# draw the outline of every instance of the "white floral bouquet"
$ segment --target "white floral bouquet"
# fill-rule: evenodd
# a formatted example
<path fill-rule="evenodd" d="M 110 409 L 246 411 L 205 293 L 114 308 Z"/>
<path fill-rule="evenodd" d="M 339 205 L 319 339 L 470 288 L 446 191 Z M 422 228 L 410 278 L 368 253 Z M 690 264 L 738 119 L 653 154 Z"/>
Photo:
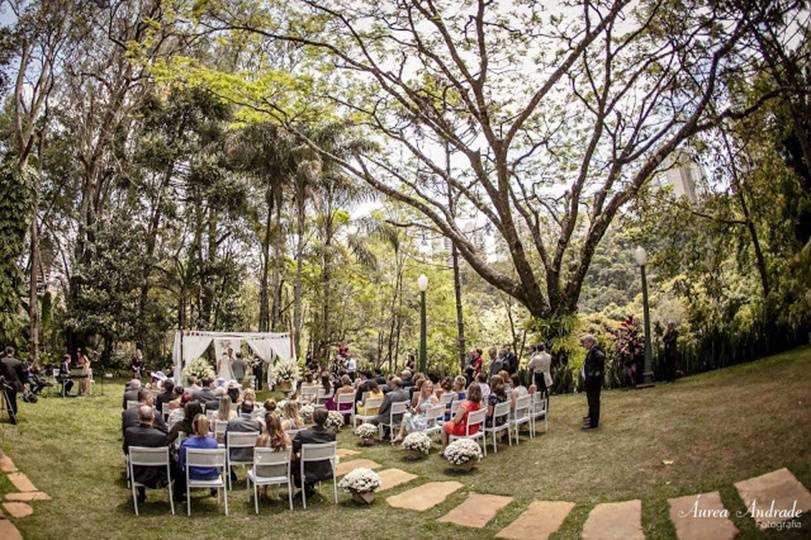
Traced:
<path fill-rule="evenodd" d="M 294 388 L 299 378 L 299 367 L 297 361 L 294 359 L 280 359 L 269 367 L 270 375 L 270 379 L 277 384 L 284 382 L 289 382 Z"/>
<path fill-rule="evenodd" d="M 479 461 L 482 457 L 482 453 L 481 449 L 477 443 L 470 439 L 457 439 L 449 444 L 443 452 L 443 457 L 450 463 L 454 465 L 463 465 L 472 461 Z"/>
<path fill-rule="evenodd" d="M 405 450 L 426 455 L 429 454 L 432 444 L 431 440 L 427 434 L 423 432 L 414 432 L 406 436 L 401 445 L 401 447 Z"/>
<path fill-rule="evenodd" d="M 335 431 L 336 433 L 343 427 L 345 422 L 344 417 L 342 413 L 337 411 L 329 411 L 327 418 L 324 425 L 325 428 Z"/>
<path fill-rule="evenodd" d="M 380 479 L 378 474 L 369 468 L 358 468 L 351 471 L 340 480 L 339 487 L 345 491 L 351 493 L 368 493 L 376 491 L 380 486 Z"/>
<path fill-rule="evenodd" d="M 372 424 L 366 423 L 358 425 L 354 432 L 356 436 L 363 440 L 370 440 L 377 436 L 379 432 L 378 427 Z"/>
<path fill-rule="evenodd" d="M 208 378 L 215 379 L 216 374 L 210 363 L 205 358 L 197 358 L 190 361 L 183 370 L 183 374 L 186 379 L 193 378 L 199 381 L 204 378 Z"/>
<path fill-rule="evenodd" d="M 299 408 L 299 413 L 303 420 L 308 421 L 312 419 L 314 411 L 314 405 L 308 404 L 303 406 Z"/>

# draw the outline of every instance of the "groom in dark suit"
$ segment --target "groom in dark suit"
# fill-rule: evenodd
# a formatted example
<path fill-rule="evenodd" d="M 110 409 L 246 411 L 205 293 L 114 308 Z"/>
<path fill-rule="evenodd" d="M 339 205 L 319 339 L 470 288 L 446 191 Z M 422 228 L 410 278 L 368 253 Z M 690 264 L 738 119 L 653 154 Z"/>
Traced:
<path fill-rule="evenodd" d="M 583 347 L 588 351 L 581 371 L 581 375 L 587 395 L 588 409 L 588 416 L 584 418 L 586 421 L 582 429 L 587 430 L 597 428 L 599 424 L 600 408 L 600 395 L 604 379 L 605 371 L 605 355 L 596 342 L 595 337 L 588 335 L 583 338 L 582 343 Z"/>
<path fill-rule="evenodd" d="M 162 447 L 167 445 L 167 437 L 165 433 L 153 427 L 155 412 L 151 406 L 143 404 L 133 410 L 137 411 L 138 417 L 138 425 L 126 428 L 124 436 L 124 453 L 129 454 L 129 446 L 144 447 Z M 133 470 L 134 480 L 144 486 L 154 489 L 166 486 L 168 480 L 166 467 L 156 467 L 134 466 Z M 145 488 L 140 485 L 137 489 L 137 495 L 139 503 L 144 503 L 146 499 Z"/>
<path fill-rule="evenodd" d="M 301 478 L 300 456 L 302 444 L 320 444 L 335 441 L 336 435 L 324 427 L 328 414 L 325 408 L 316 408 L 313 414 L 314 427 L 298 432 L 292 442 L 293 459 L 291 466 L 295 484 L 304 489 L 306 496 L 312 496 L 315 492 L 315 486 L 317 482 L 331 479 L 333 475 L 332 465 L 329 460 L 305 462 L 304 473 L 305 478 Z"/>

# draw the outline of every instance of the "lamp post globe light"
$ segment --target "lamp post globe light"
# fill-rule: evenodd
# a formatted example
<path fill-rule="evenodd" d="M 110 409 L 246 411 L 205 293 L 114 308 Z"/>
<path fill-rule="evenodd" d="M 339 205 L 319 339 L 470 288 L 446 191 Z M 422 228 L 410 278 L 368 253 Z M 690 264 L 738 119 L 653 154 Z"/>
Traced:
<path fill-rule="evenodd" d="M 428 287 L 428 278 L 422 273 L 418 278 L 417 282 L 420 293 L 420 335 L 419 358 L 419 372 L 426 373 L 427 355 L 427 329 L 426 306 L 426 291 Z"/>
<path fill-rule="evenodd" d="M 637 385 L 637 388 L 646 388 L 654 385 L 653 380 L 651 339 L 650 322 L 649 305 L 646 273 L 647 253 L 643 247 L 637 246 L 634 252 L 634 257 L 637 264 L 640 268 L 641 274 L 643 301 L 644 328 L 645 338 L 643 381 L 642 385 Z"/>

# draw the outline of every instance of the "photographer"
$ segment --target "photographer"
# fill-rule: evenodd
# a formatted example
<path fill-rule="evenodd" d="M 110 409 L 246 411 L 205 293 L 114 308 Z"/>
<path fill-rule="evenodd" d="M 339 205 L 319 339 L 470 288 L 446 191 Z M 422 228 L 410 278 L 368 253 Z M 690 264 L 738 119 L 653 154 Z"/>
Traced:
<path fill-rule="evenodd" d="M 9 409 L 9 415 L 12 424 L 16 424 L 17 406 L 16 396 L 17 392 L 21 391 L 25 382 L 27 382 L 27 378 L 23 369 L 23 364 L 14 357 L 15 350 L 10 346 L 5 348 L 5 354 L 0 360 L 0 374 L 4 398 Z"/>

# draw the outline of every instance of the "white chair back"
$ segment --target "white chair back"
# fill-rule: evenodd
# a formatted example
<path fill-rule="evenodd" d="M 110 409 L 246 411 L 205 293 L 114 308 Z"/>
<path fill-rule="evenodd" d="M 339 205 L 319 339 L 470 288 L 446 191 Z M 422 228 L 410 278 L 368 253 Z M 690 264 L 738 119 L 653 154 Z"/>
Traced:
<path fill-rule="evenodd" d="M 455 394 L 451 392 L 444 392 L 440 397 L 440 404 L 441 404 L 447 407 L 447 405 L 453 401 Z"/>
<path fill-rule="evenodd" d="M 303 462 L 322 461 L 335 458 L 337 449 L 337 441 L 327 443 L 311 444 L 303 444 L 301 447 L 300 460 Z"/>
<path fill-rule="evenodd" d="M 482 408 L 476 411 L 475 411 L 468 414 L 466 428 L 466 435 L 470 436 L 473 427 L 479 426 L 478 432 L 480 432 L 484 426 L 485 419 L 486 415 L 486 409 Z"/>
<path fill-rule="evenodd" d="M 260 434 L 259 432 L 232 432 L 226 432 L 226 445 L 228 449 L 243 448 L 251 448 L 255 447 L 256 441 Z"/>
<path fill-rule="evenodd" d="M 531 396 L 528 395 L 520 397 L 516 400 L 516 404 L 514 412 L 514 418 L 517 419 L 523 418 L 528 416 L 529 414 Z"/>
<path fill-rule="evenodd" d="M 289 467 L 291 455 L 290 451 L 275 451 L 274 449 L 270 448 L 259 447 L 254 449 L 254 466 L 270 466 L 287 464 Z"/>
<path fill-rule="evenodd" d="M 309 403 L 315 400 L 316 396 L 317 396 L 318 388 L 314 386 L 302 386 L 300 398 L 303 403 Z"/>
<path fill-rule="evenodd" d="M 213 449 L 199 449 L 186 447 L 186 463 L 187 467 L 199 467 L 203 468 L 218 467 L 226 467 L 226 456 L 225 449 L 221 448 Z"/>
<path fill-rule="evenodd" d="M 506 401 L 501 403 L 497 403 L 494 407 L 493 418 L 493 424 L 494 428 L 498 423 L 497 420 L 502 417 L 508 418 L 510 413 L 510 401 Z"/>
<path fill-rule="evenodd" d="M 218 420 L 213 421 L 214 428 L 214 432 L 216 437 L 224 437 L 228 423 L 229 422 Z"/>
<path fill-rule="evenodd" d="M 168 447 L 143 447 L 131 446 L 129 449 L 129 461 L 132 466 L 168 466 L 170 462 Z"/>
<path fill-rule="evenodd" d="M 547 400 L 541 392 L 535 392 L 532 396 L 532 412 L 533 416 L 538 415 L 545 414 L 547 410 Z"/>
<path fill-rule="evenodd" d="M 346 393 L 341 393 L 337 395 L 337 400 L 338 410 L 343 412 L 340 406 L 348 404 L 354 404 L 354 399 L 355 395 L 354 392 L 344 392 Z"/>
<path fill-rule="evenodd" d="M 214 424 L 217 420 L 217 417 L 218 411 L 209 411 L 205 413 L 210 423 L 210 425 L 213 429 Z"/>
<path fill-rule="evenodd" d="M 407 401 L 403 401 L 401 402 L 395 402 L 391 404 L 390 411 L 390 421 L 394 422 L 393 421 L 394 416 L 404 414 L 407 410 L 410 403 Z"/>
<path fill-rule="evenodd" d="M 451 402 L 451 416 L 453 417 L 457 412 L 462 402 L 462 400 L 455 400 Z"/>
<path fill-rule="evenodd" d="M 426 419 L 429 426 L 443 421 L 446 413 L 446 407 L 440 404 L 432 407 L 427 411 L 426 415 Z"/>
<path fill-rule="evenodd" d="M 127 409 L 137 408 L 140 404 L 140 402 L 136 400 L 127 400 L 126 405 L 127 403 Z"/>
<path fill-rule="evenodd" d="M 299 428 L 301 429 L 290 429 L 286 430 L 286 432 L 290 438 L 292 440 L 296 435 L 298 433 L 304 430 L 304 428 Z"/>
<path fill-rule="evenodd" d="M 382 404 L 384 397 L 373 397 L 371 398 L 366 398 L 364 404 L 364 408 L 368 410 L 369 409 L 378 409 Z"/>

